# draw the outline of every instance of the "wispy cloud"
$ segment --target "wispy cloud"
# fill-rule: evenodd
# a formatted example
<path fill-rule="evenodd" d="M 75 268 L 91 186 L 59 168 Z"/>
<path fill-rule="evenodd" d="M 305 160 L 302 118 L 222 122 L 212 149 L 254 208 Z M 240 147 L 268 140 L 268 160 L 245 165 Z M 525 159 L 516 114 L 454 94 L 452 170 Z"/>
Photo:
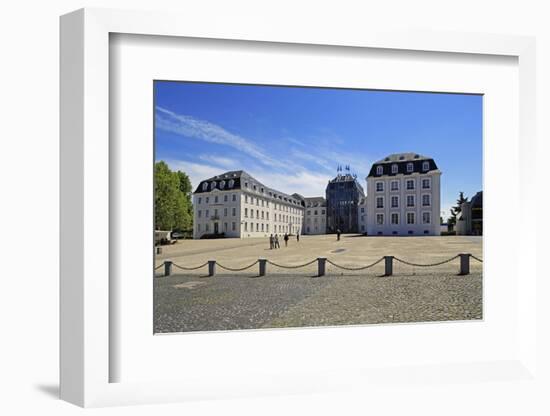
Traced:
<path fill-rule="evenodd" d="M 271 157 L 252 142 L 246 138 L 230 132 L 218 125 L 205 120 L 198 119 L 191 116 L 178 114 L 166 109 L 156 106 L 156 127 L 162 130 L 178 134 L 184 136 L 198 139 L 217 144 L 227 145 L 252 157 L 265 165 L 275 167 L 284 167 L 285 165 L 278 160 Z"/>
<path fill-rule="evenodd" d="M 198 158 L 202 161 L 230 170 L 236 170 L 241 168 L 242 164 L 236 158 L 232 158 L 214 155 L 208 154 L 201 154 Z"/>

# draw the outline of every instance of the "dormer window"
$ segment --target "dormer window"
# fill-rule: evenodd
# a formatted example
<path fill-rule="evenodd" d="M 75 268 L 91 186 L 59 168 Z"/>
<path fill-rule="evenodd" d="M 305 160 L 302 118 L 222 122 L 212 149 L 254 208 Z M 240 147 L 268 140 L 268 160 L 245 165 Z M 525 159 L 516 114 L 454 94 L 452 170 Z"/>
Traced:
<path fill-rule="evenodd" d="M 220 189 L 224 189 L 225 187 L 225 183 L 226 183 L 223 179 L 220 183 Z"/>
<path fill-rule="evenodd" d="M 429 169 L 429 163 L 428 161 L 424 161 L 422 165 L 423 172 L 424 171 L 428 171 Z"/>
<path fill-rule="evenodd" d="M 206 182 L 205 181 L 202 185 L 202 189 L 203 191 L 207 191 L 208 189 L 208 183 Z"/>
<path fill-rule="evenodd" d="M 232 178 L 228 183 L 228 187 L 231 188 L 233 188 L 234 184 L 234 180 Z"/>
<path fill-rule="evenodd" d="M 382 175 L 383 173 L 383 167 L 381 166 L 377 166 L 376 171 L 377 175 Z"/>
<path fill-rule="evenodd" d="M 407 166 L 407 172 L 409 173 L 413 172 L 414 166 L 413 168 L 413 163 L 408 163 Z"/>
<path fill-rule="evenodd" d="M 210 186 L 211 190 L 215 189 L 216 187 L 216 182 L 211 182 Z"/>
<path fill-rule="evenodd" d="M 392 173 L 393 174 L 397 174 L 398 172 L 398 166 L 397 164 L 393 164 L 391 169 Z"/>
<path fill-rule="evenodd" d="M 248 182 L 245 182 L 245 187 L 248 188 Z"/>

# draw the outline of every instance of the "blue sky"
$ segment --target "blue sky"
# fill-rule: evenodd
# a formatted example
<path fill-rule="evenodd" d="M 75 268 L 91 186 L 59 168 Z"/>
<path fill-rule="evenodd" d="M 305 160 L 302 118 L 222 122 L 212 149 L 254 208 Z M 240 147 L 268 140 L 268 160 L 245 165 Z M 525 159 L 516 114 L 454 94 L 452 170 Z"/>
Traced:
<path fill-rule="evenodd" d="M 203 179 L 230 170 L 244 169 L 268 186 L 290 194 L 296 192 L 306 196 L 323 196 L 327 181 L 335 176 L 337 165 L 349 165 L 366 190 L 365 178 L 373 162 L 393 153 L 414 152 L 433 157 L 442 173 L 442 209 L 446 217 L 460 190 L 470 197 L 482 188 L 482 97 L 477 95 L 444 94 L 335 89 L 278 87 L 156 81 L 155 86 L 155 160 L 165 160 L 172 168 L 188 172 L 194 188 Z"/>

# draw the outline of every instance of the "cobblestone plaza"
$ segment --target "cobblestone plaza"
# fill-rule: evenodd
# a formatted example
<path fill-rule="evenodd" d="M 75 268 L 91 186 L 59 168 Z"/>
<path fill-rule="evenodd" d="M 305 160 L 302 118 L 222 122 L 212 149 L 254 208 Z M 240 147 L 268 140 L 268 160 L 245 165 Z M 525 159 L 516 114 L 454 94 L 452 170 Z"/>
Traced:
<path fill-rule="evenodd" d="M 175 332 L 370 324 L 482 319 L 482 264 L 472 260 L 469 275 L 458 276 L 459 258 L 447 263 L 432 267 L 416 267 L 394 261 L 393 276 L 384 276 L 384 262 L 362 271 L 345 270 L 328 263 L 325 277 L 317 277 L 317 262 L 295 269 L 287 269 L 268 264 L 266 275 L 258 278 L 258 264 L 241 272 L 231 272 L 218 267 L 215 276 L 207 278 L 207 266 L 190 272 L 174 267 L 172 276 L 164 277 L 162 267 L 157 270 L 154 282 L 155 317 L 155 332 Z M 325 257 L 335 264 L 352 268 L 370 264 L 386 255 L 392 255 L 412 263 L 425 264 L 436 263 L 466 252 L 482 259 L 482 237 L 460 236 L 430 237 L 368 237 L 344 234 L 339 242 L 334 235 L 317 235 L 291 239 L 286 247 L 270 251 L 268 239 L 180 240 L 176 245 L 163 247 L 163 253 L 156 256 L 156 267 L 168 260 L 184 267 L 198 266 L 209 260 L 216 260 L 218 264 L 230 268 L 239 268 L 253 263 L 260 258 L 265 258 L 277 264 L 290 266 L 304 264 L 319 257 Z"/>

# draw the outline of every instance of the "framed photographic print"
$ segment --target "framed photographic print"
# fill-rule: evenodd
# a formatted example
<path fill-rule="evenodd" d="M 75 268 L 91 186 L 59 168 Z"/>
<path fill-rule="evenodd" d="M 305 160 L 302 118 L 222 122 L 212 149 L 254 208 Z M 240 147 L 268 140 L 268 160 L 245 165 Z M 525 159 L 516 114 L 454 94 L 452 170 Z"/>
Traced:
<path fill-rule="evenodd" d="M 270 25 L 236 34 L 223 25 L 209 28 L 174 15 L 85 9 L 62 17 L 61 24 L 61 220 L 61 396 L 81 406 L 148 403 L 199 399 L 368 389 L 383 396 L 389 385 L 403 392 L 414 383 L 471 383 L 533 380 L 536 305 L 533 301 L 537 272 L 530 256 L 535 246 L 535 232 L 522 214 L 517 227 L 508 226 L 508 212 L 526 213 L 535 196 L 527 172 L 534 145 L 534 41 L 530 38 L 473 34 L 380 32 L 374 29 L 356 35 L 279 29 Z"/>

